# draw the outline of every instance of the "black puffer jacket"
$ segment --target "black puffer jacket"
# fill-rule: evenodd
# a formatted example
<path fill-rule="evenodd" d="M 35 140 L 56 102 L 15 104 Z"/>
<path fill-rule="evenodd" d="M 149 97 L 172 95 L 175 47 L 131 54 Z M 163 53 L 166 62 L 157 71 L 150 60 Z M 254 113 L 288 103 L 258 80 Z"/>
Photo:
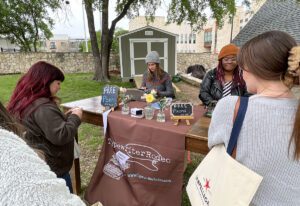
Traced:
<path fill-rule="evenodd" d="M 216 68 L 207 72 L 204 78 L 200 87 L 200 91 L 199 98 L 203 103 L 204 105 L 208 106 L 211 101 L 213 100 L 217 100 L 217 101 L 222 98 L 223 87 L 221 83 L 216 78 L 216 73 L 217 69 Z M 231 95 L 240 96 L 248 96 L 245 86 L 243 86 L 233 85 L 232 89 L 231 90 Z"/>

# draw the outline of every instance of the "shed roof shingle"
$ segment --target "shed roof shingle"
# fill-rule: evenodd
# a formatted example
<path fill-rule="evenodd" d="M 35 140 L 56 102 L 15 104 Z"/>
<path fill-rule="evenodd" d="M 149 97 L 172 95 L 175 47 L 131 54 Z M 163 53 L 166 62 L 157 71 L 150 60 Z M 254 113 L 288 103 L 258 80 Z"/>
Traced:
<path fill-rule="evenodd" d="M 233 41 L 237 46 L 241 46 L 249 40 L 258 35 L 267 31 L 276 30 L 283 31 L 289 33 L 293 37 L 294 37 L 298 44 L 300 43 L 300 3 L 297 3 L 297 0 L 267 0 L 266 2 L 238 34 Z"/>

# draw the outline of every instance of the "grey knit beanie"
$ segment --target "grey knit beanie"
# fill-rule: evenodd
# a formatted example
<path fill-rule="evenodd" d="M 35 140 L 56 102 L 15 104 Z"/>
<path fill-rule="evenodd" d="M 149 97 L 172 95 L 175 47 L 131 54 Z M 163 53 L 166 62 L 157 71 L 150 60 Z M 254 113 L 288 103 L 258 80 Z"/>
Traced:
<path fill-rule="evenodd" d="M 158 52 L 154 51 L 152 51 L 148 53 L 146 57 L 146 63 L 160 63 L 159 55 Z"/>

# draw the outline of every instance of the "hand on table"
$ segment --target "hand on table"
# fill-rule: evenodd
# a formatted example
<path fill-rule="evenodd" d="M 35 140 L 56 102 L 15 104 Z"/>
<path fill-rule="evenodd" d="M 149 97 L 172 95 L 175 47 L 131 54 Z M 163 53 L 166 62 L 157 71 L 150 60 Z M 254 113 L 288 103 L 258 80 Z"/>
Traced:
<path fill-rule="evenodd" d="M 83 113 L 82 108 L 78 107 L 73 107 L 75 108 L 70 109 L 65 113 L 66 115 L 69 114 L 73 114 L 77 115 L 81 120 L 82 118 L 82 111 Z"/>

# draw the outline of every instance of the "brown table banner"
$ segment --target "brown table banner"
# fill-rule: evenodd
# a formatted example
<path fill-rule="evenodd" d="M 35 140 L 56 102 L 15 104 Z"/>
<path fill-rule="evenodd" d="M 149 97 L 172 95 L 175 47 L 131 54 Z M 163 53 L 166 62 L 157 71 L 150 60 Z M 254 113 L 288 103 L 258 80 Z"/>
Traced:
<path fill-rule="evenodd" d="M 120 205 L 125 206 L 163 206 L 168 205 L 177 206 L 181 206 L 181 200 L 184 166 L 185 140 L 185 135 L 189 128 L 184 122 L 176 127 L 170 119 L 169 111 L 165 111 L 166 119 L 166 123 L 159 123 L 154 120 L 149 120 L 132 118 L 128 115 L 122 115 L 120 111 L 114 111 L 109 114 L 108 119 L 108 125 L 105 139 L 98 162 L 85 195 L 85 199 L 91 204 L 99 201 L 105 206 L 116 206 Z M 195 112 L 195 119 L 190 122 L 193 123 L 199 118 L 200 113 L 197 109 Z M 140 102 L 134 102 L 129 105 L 132 107 L 141 107 Z"/>

